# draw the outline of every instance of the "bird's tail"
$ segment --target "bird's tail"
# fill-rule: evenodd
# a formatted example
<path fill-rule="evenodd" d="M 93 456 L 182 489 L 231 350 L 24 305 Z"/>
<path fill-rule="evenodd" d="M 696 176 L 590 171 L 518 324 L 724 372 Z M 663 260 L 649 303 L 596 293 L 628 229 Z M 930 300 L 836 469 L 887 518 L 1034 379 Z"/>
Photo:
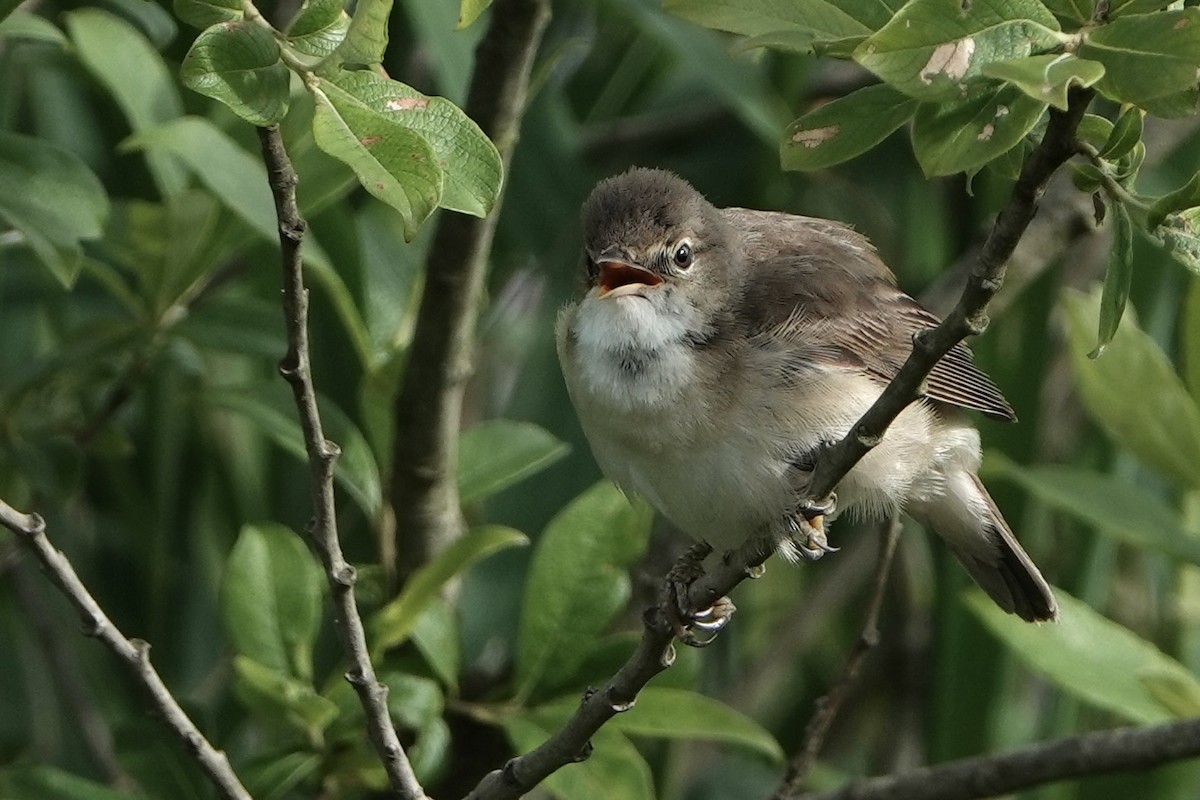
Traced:
<path fill-rule="evenodd" d="M 1057 619 L 1058 608 L 1050 586 L 1018 541 L 978 477 L 964 469 L 948 475 L 946 492 L 935 498 L 914 504 L 909 512 L 945 540 L 958 560 L 981 588 L 1003 609 L 1028 621 L 1047 621 Z"/>

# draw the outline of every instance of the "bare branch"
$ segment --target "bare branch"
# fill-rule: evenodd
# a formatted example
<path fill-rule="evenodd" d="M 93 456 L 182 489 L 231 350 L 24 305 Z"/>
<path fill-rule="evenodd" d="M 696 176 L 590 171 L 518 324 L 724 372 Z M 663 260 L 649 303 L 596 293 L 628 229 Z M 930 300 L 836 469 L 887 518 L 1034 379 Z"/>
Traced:
<path fill-rule="evenodd" d="M 1004 795 L 1023 789 L 1085 775 L 1146 770 L 1170 762 L 1200 756 L 1200 720 L 1194 719 L 1138 728 L 1130 727 L 1069 737 L 1011 751 L 1000 755 L 972 758 L 894 775 L 858 781 L 844 788 L 830 792 L 789 795 L 792 800 L 968 800 Z"/>
<path fill-rule="evenodd" d="M 849 655 L 838 680 L 826 695 L 818 700 L 815 711 L 806 728 L 802 744 L 790 763 L 788 770 L 771 800 L 783 800 L 798 791 L 814 765 L 834 720 L 851 689 L 867 654 L 877 645 L 879 636 L 878 625 L 887 583 L 903 524 L 898 516 L 887 522 L 881 538 L 879 555 L 862 631 Z"/>
<path fill-rule="evenodd" d="M 149 657 L 150 645 L 143 640 L 126 638 L 112 622 L 88 591 L 63 553 L 51 545 L 45 534 L 45 521 L 37 514 L 20 513 L 0 499 L 0 524 L 12 531 L 20 543 L 36 555 L 51 580 L 75 607 L 83 623 L 84 633 L 98 639 L 117 655 L 135 680 L 144 688 L 162 719 L 182 743 L 226 800 L 253 800 L 232 769 L 224 753 L 214 748 L 181 708 L 152 665 Z"/>
<path fill-rule="evenodd" d="M 337 631 L 351 667 L 346 677 L 354 688 L 365 711 L 369 735 L 384 764 L 393 791 L 406 800 L 420 800 L 426 796 L 399 741 L 387 707 L 387 687 L 378 681 L 369 657 L 363 625 L 354 596 L 355 570 L 344 558 L 338 536 L 333 482 L 334 466 L 341 450 L 324 436 L 311 374 L 308 338 L 308 293 L 303 283 L 301 245 L 307 223 L 300 217 L 295 197 L 296 173 L 286 152 L 277 126 L 258 129 L 278 217 L 283 269 L 283 304 L 289 349 L 280 364 L 279 371 L 292 388 L 299 415 L 310 466 L 314 515 L 310 525 L 309 535 L 324 567 L 333 599 Z"/>
<path fill-rule="evenodd" d="M 395 427 L 392 469 L 391 500 L 402 559 L 398 570 L 406 575 L 462 534 L 463 526 L 456 480 L 458 438 L 465 386 L 472 371 L 476 322 L 493 239 L 503 197 L 484 219 L 460 214 L 440 214 L 426 265 L 423 293 L 402 387 L 394 408 Z M 534 57 L 550 14 L 549 0 L 495 0 L 489 29 L 478 47 L 466 112 L 497 145 L 507 174 L 525 104 Z M 394 563 L 394 554 L 384 553 L 384 564 Z"/>

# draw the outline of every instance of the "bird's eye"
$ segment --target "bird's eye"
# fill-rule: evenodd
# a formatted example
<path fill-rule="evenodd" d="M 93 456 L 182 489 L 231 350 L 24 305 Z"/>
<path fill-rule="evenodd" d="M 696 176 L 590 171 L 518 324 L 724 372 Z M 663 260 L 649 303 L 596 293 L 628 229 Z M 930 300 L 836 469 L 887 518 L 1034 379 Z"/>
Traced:
<path fill-rule="evenodd" d="M 692 265 L 693 259 L 693 251 L 691 245 L 687 242 L 682 242 L 676 248 L 672 257 L 676 266 L 682 269 L 687 269 Z"/>

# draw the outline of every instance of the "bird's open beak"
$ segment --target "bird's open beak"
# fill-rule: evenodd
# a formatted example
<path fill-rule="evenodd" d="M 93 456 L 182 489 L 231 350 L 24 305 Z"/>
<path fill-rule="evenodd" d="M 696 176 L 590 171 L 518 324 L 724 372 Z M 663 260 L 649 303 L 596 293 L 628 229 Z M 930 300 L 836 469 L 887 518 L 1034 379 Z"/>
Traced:
<path fill-rule="evenodd" d="M 598 298 L 623 296 L 636 293 L 641 289 L 663 283 L 663 278 L 654 273 L 622 261 L 606 260 L 599 263 L 600 274 L 598 282 Z"/>

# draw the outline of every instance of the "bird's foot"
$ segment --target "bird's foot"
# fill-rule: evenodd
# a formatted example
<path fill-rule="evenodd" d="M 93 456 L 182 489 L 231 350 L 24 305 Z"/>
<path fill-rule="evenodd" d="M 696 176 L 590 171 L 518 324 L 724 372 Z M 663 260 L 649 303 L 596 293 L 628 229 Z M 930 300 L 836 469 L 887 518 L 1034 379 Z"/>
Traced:
<path fill-rule="evenodd" d="M 689 590 L 691 584 L 704 574 L 701 562 L 713 550 L 708 544 L 698 543 L 691 548 L 673 567 L 668 574 L 663 590 L 662 608 L 677 637 L 685 644 L 695 647 L 704 647 L 712 643 L 732 617 L 735 607 L 729 597 L 720 597 L 708 607 L 694 611 L 690 611 Z"/>
<path fill-rule="evenodd" d="M 837 501 L 836 493 L 832 493 L 821 501 L 807 501 L 799 506 L 795 515 L 788 518 L 788 525 L 790 532 L 789 540 L 799 555 L 810 560 L 816 560 L 828 553 L 837 552 L 840 548 L 834 547 L 828 543 L 825 524 L 825 518 L 836 513 Z"/>

